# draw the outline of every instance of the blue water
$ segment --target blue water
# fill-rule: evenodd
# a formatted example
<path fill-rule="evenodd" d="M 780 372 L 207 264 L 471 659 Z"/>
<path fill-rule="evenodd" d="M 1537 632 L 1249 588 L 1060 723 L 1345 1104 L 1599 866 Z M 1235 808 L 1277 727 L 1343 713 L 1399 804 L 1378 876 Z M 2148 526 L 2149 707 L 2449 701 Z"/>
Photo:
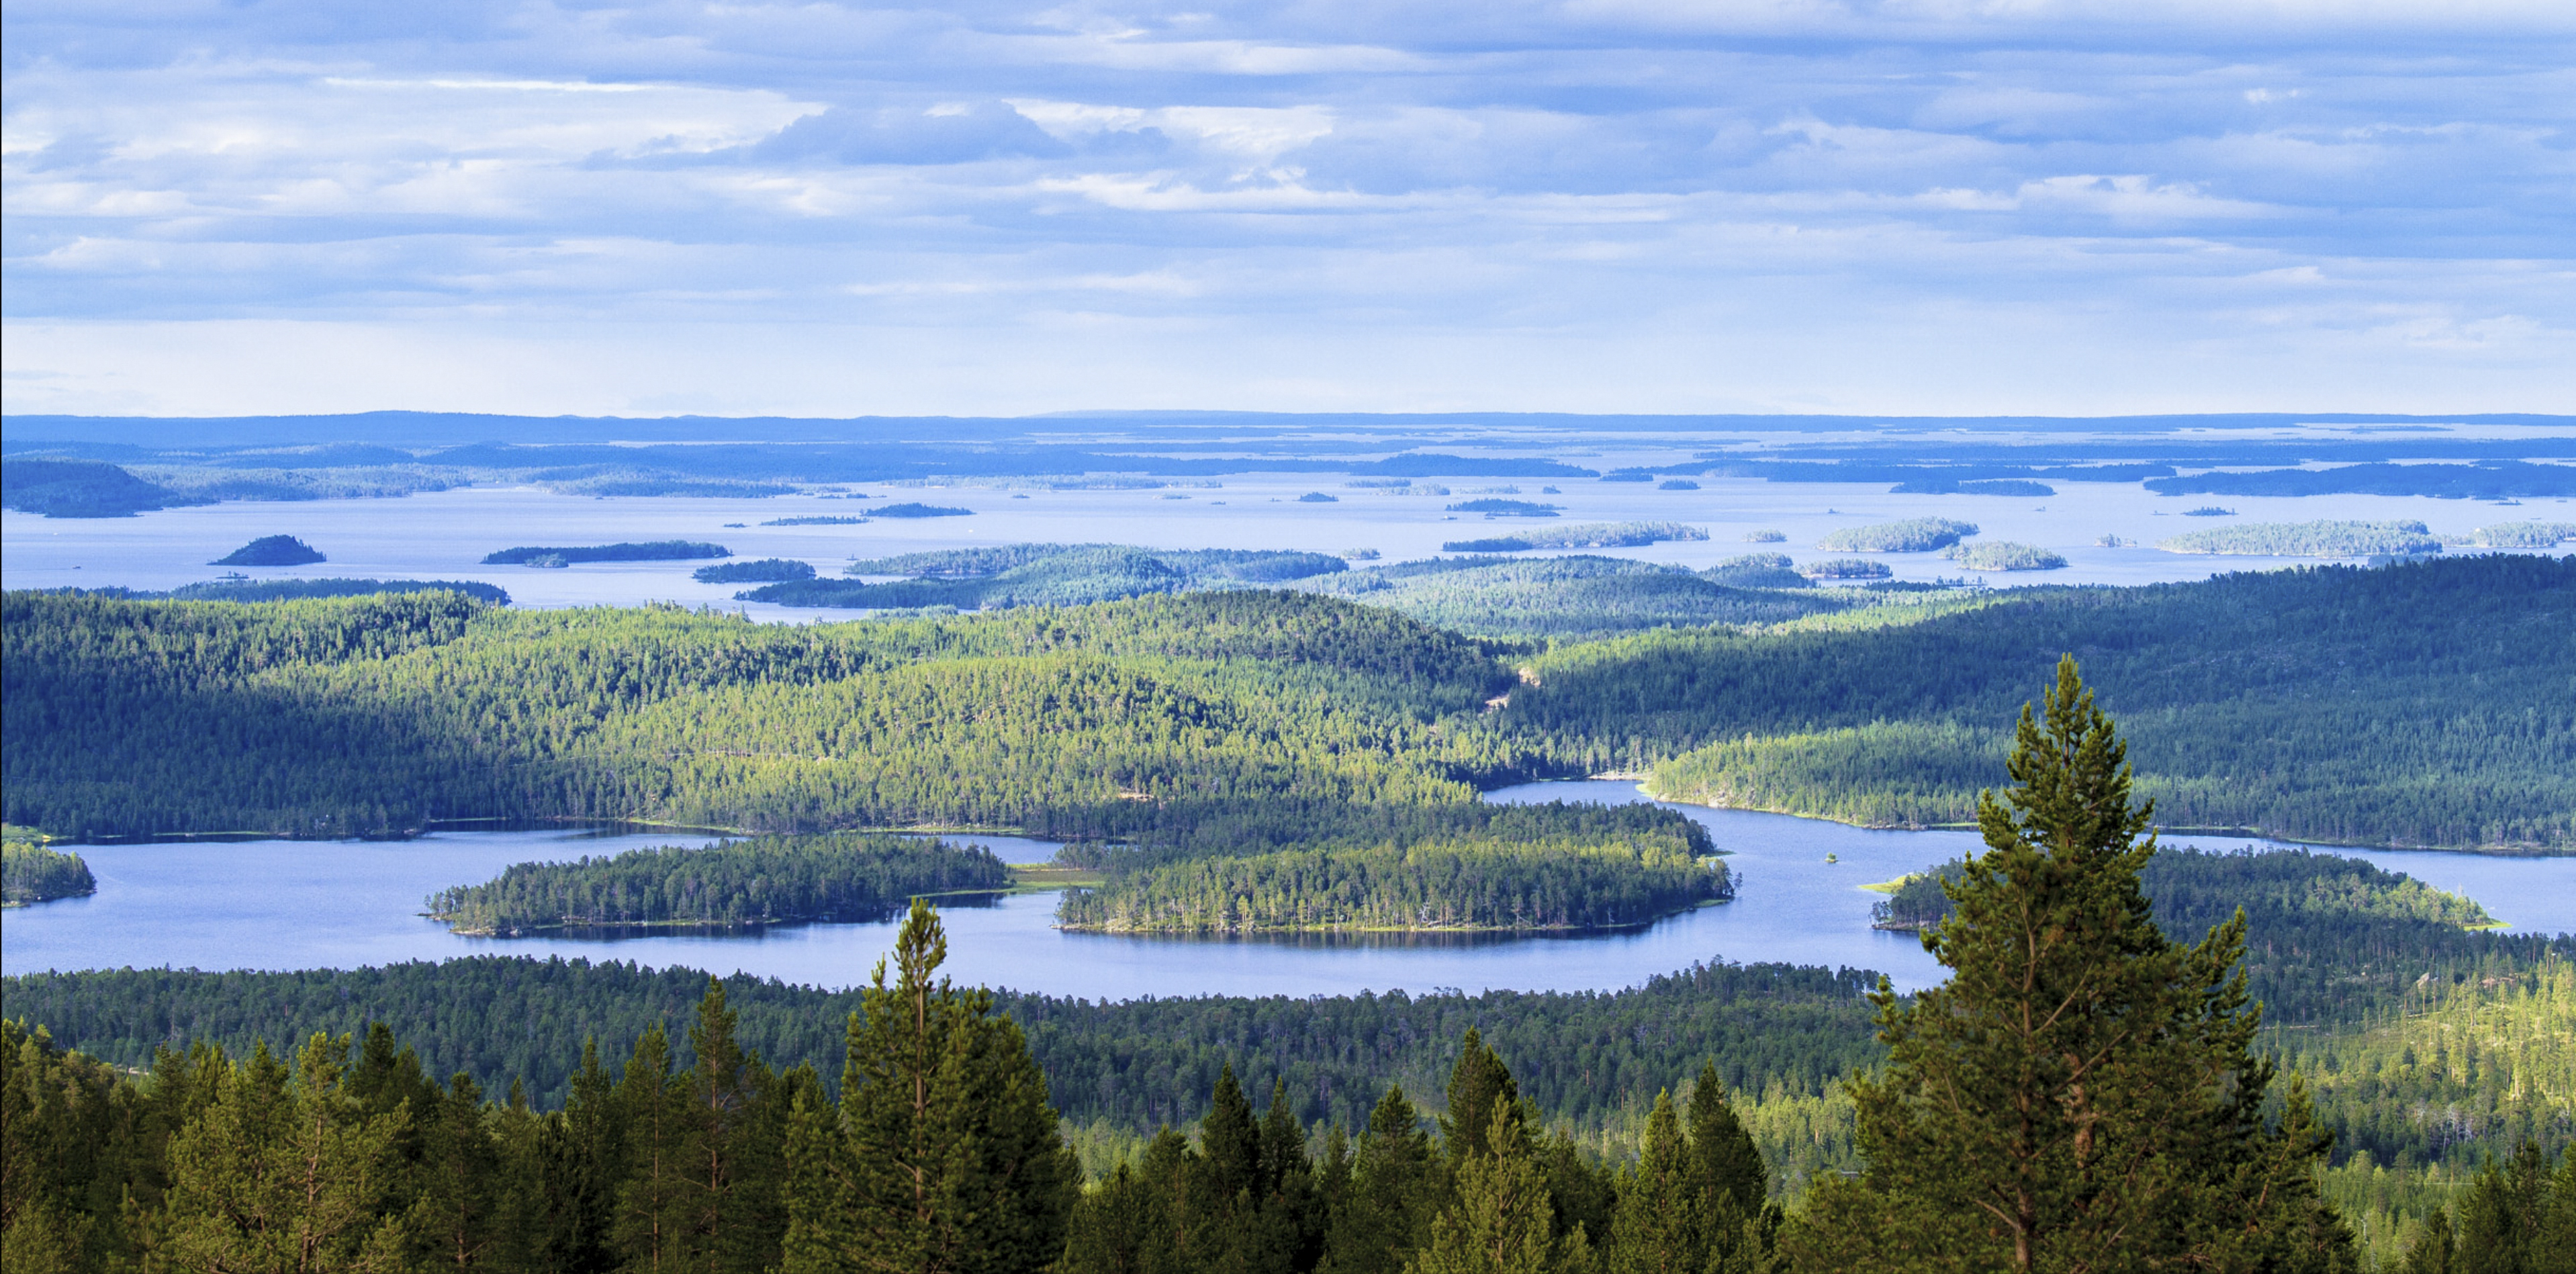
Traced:
<path fill-rule="evenodd" d="M 1877 831 L 1785 816 L 1674 805 L 1707 826 L 1743 882 L 1739 901 L 1696 910 L 1627 934 L 1459 942 L 1146 939 L 1060 932 L 1052 927 L 1054 894 L 1028 894 L 943 909 L 951 937 L 949 973 L 963 982 L 1106 1000 L 1212 994 L 1307 996 L 1394 989 L 1614 990 L 1708 959 L 1878 968 L 1907 990 L 1937 981 L 1938 970 L 1913 937 L 1868 928 L 1873 895 L 1860 887 L 1939 863 L 1975 846 L 1973 833 Z M 703 840 L 681 835 L 511 831 L 438 833 L 407 843 L 270 841 L 82 847 L 100 885 L 96 895 L 7 912 L 0 968 L 8 972 L 126 967 L 276 970 L 369 965 L 485 954 L 579 956 L 765 976 L 831 988 L 863 982 L 892 945 L 890 922 L 794 926 L 743 936 L 652 936 L 610 940 L 464 938 L 419 915 L 424 895 L 451 885 L 487 880 L 509 864 Z M 2522 931 L 2576 931 L 2576 859 L 2503 859 L 2432 853 L 2341 850 L 2474 898 Z M 1498 801 L 1641 800 L 1633 784 L 1597 781 L 1524 785 L 1489 795 Z M 1048 842 L 976 835 L 1009 862 L 1043 862 L 1056 848 Z M 2232 847 L 2260 842 L 2195 836 L 2176 842 Z"/>

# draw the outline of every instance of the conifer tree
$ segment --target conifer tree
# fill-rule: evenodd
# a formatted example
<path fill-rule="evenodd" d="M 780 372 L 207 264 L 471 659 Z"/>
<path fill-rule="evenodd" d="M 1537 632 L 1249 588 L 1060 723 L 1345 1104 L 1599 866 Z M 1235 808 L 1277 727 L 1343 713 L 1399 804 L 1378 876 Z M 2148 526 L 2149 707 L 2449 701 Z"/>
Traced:
<path fill-rule="evenodd" d="M 1669 1091 L 1659 1093 L 1650 1115 L 1637 1162 L 1624 1174 L 1620 1183 L 1618 1209 L 1606 1253 L 1612 1274 L 1700 1274 L 1708 1258 L 1702 1211 L 1691 1180 L 1691 1147 L 1687 1147 Z"/>
<path fill-rule="evenodd" d="M 1696 1211 L 1712 1274 L 1732 1274 L 1765 1268 L 1772 1255 L 1784 1213 L 1769 1198 L 1770 1169 L 1724 1096 L 1724 1087 L 1713 1062 L 1706 1062 L 1695 1086 L 1690 1107 L 1688 1150 L 1692 1206 Z"/>
<path fill-rule="evenodd" d="M 1407 1264 L 1407 1274 L 1587 1274 L 1596 1267 L 1586 1233 L 1580 1229 L 1560 1240 L 1555 1233 L 1554 1208 L 1543 1169 L 1522 1123 L 1518 1102 L 1497 1095 L 1481 1142 L 1491 1150 L 1468 1153 L 1458 1169 L 1456 1199 L 1433 1220 L 1427 1245 Z"/>
<path fill-rule="evenodd" d="M 572 1274 L 602 1274 L 618 1263 L 613 1232 L 625 1164 L 624 1127 L 618 1111 L 618 1087 L 602 1064 L 595 1035 L 585 1039 L 580 1068 L 573 1074 L 565 1108 L 547 1115 L 537 1126 L 533 1174 L 535 1178 L 530 1262 L 535 1268 Z"/>
<path fill-rule="evenodd" d="M 851 1015 L 838 1126 L 827 1126 L 810 1100 L 794 1134 L 787 1273 L 839 1270 L 917 1274 L 1012 1274 L 1043 1269 L 1064 1254 L 1066 1217 L 1079 1187 L 1080 1165 L 1061 1140 L 1043 1079 L 1016 1024 L 994 1014 L 989 992 L 958 990 L 937 973 L 946 956 L 946 938 L 934 910 L 917 898 L 895 944 L 896 981 L 889 986 L 882 961 L 863 997 L 864 1015 Z"/>
<path fill-rule="evenodd" d="M 1883 981 L 1875 998 L 1890 1059 L 1883 1076 L 1852 1081 L 1865 1174 L 1853 1183 L 1830 1178 L 1812 1190 L 1793 1244 L 1804 1268 L 1911 1270 L 2110 1270 L 2242 1265 L 2282 1228 L 2314 1229 L 2314 1130 L 2293 1129 L 2294 1149 L 2259 1114 L 2272 1071 L 2250 1054 L 2260 1012 L 2248 1004 L 2240 970 L 2243 915 L 2190 946 L 2169 942 L 2153 923 L 2137 874 L 2155 850 L 2150 803 L 2133 803 L 2125 747 L 2067 657 L 2042 710 L 2023 709 L 2008 767 L 2015 787 L 1980 798 L 1979 825 L 1987 847 L 1947 889 L 1956 911 L 1923 939 L 1952 977 L 1905 1003 Z M 2350 1263 L 2349 1234 L 2334 1226 L 2278 1270 L 2336 1269 Z"/>
<path fill-rule="evenodd" d="M 1421 1126 L 1419 1113 L 1398 1085 L 1391 1085 L 1372 1112 L 1353 1157 L 1351 1190 L 1345 1205 L 1337 1211 L 1327 1242 L 1329 1266 L 1338 1274 L 1391 1274 L 1402 1267 L 1407 1254 L 1425 1242 L 1429 1221 L 1438 1209 L 1443 1166 Z"/>
<path fill-rule="evenodd" d="M 488 1250 L 496 1236 L 501 1158 L 498 1146 L 485 1126 L 482 1093 L 467 1073 L 454 1074 L 449 1087 L 421 1114 L 423 1155 L 414 1228 L 425 1267 L 463 1272 L 490 1264 Z"/>
<path fill-rule="evenodd" d="M 1485 1044 L 1479 1030 L 1472 1026 L 1467 1029 L 1446 1093 L 1448 1113 L 1439 1121 L 1444 1144 L 1453 1167 L 1469 1157 L 1493 1153 L 1487 1139 L 1493 1106 L 1498 1099 L 1518 1105 L 1519 1095 L 1516 1082 L 1497 1054 Z"/>
<path fill-rule="evenodd" d="M 170 1188 L 153 1244 L 154 1264 L 186 1269 L 262 1274 L 329 1270 L 363 1274 L 404 1270 L 409 1266 L 405 1218 L 387 1207 L 401 1163 L 397 1143 L 411 1120 L 406 1108 L 370 1117 L 344 1081 L 349 1038 L 316 1035 L 300 1052 L 293 1074 L 262 1045 L 247 1062 L 220 1068 L 215 1099 L 168 1143 Z"/>
<path fill-rule="evenodd" d="M 687 1207 L 691 1158 L 687 1080 L 673 1074 L 667 1035 L 658 1021 L 640 1036 L 616 1091 L 615 1109 L 622 1126 L 625 1157 L 612 1231 L 627 1268 L 646 1274 L 661 1274 L 682 1269 L 689 1218 Z"/>
<path fill-rule="evenodd" d="M 682 1193 L 692 1266 L 720 1269 L 759 1270 L 775 1264 L 783 1221 L 778 1193 L 781 1164 L 778 1153 L 783 1124 L 775 1118 L 770 1097 L 776 1081 L 757 1056 L 744 1052 L 736 1038 L 738 1014 L 727 1006 L 723 982 L 711 976 L 688 1037 L 697 1064 L 688 1077 L 686 1160 Z"/>

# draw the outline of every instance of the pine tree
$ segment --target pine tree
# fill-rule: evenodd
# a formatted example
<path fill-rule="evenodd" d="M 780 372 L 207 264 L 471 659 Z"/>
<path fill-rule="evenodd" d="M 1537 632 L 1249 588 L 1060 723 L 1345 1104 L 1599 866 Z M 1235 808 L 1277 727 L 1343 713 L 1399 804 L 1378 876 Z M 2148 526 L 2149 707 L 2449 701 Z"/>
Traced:
<path fill-rule="evenodd" d="M 947 953 L 944 932 L 933 909 L 917 898 L 896 942 L 897 981 L 889 986 L 882 961 L 863 997 L 864 1015 L 851 1015 L 838 1126 L 826 1126 L 810 1100 L 793 1133 L 786 1274 L 823 1270 L 932 1274 L 1011 1274 L 1042 1269 L 1063 1255 L 1066 1220 L 1079 1187 L 1080 1165 L 1061 1141 L 1044 1082 L 1015 1023 L 994 1014 L 989 992 L 957 990 L 936 974 Z"/>
<path fill-rule="evenodd" d="M 755 1055 L 745 1053 L 736 1039 L 737 1014 L 727 1006 L 723 982 L 711 976 L 688 1037 L 697 1064 L 689 1075 L 684 1183 L 681 1191 L 691 1268 L 756 1271 L 776 1264 L 784 1219 L 778 1195 L 782 1166 L 777 1147 L 784 1129 L 770 1101 L 776 1079 Z"/>
<path fill-rule="evenodd" d="M 613 1231 L 625 1163 L 623 1120 L 619 1116 L 617 1087 L 601 1062 L 596 1036 L 585 1039 L 580 1069 L 573 1074 L 566 1107 L 543 1118 L 536 1130 L 534 1219 L 531 1224 L 530 1263 L 535 1268 L 572 1274 L 604 1274 L 618 1264 Z"/>
<path fill-rule="evenodd" d="M 1691 1099 L 1688 1144 L 1691 1198 L 1708 1252 L 1707 1265 L 1712 1274 L 1731 1274 L 1768 1268 L 1783 1219 L 1781 1208 L 1769 1200 L 1770 1169 L 1724 1096 L 1724 1087 L 1713 1062 L 1705 1062 Z"/>
<path fill-rule="evenodd" d="M 1827 1179 L 1812 1191 L 1793 1245 L 1805 1268 L 2091 1270 L 2241 1263 L 2283 1226 L 2314 1223 L 2313 1130 L 2295 1130 L 2305 1146 L 2290 1152 L 2259 1116 L 2272 1071 L 2249 1051 L 2260 1018 L 2243 991 L 2243 915 L 2191 946 L 2169 942 L 2154 925 L 2137 874 L 2155 851 L 2151 804 L 2133 804 L 2124 746 L 2067 657 L 2042 712 L 2024 707 L 2008 768 L 2016 787 L 1980 798 L 1979 826 L 1987 848 L 1948 889 L 1956 910 L 1924 940 L 1953 976 L 1906 1004 L 1883 981 L 1875 999 L 1890 1061 L 1882 1077 L 1852 1081 L 1866 1171 L 1856 1183 Z M 2349 1260 L 2349 1237 L 2323 1254 L 2280 1269 L 2332 1269 Z"/>
<path fill-rule="evenodd" d="M 469 1074 L 458 1072 L 448 1087 L 423 1114 L 421 1179 L 414 1224 L 424 1266 L 460 1272 L 484 1266 L 498 1227 L 497 1188 L 501 1162 L 499 1148 L 485 1125 L 482 1095 Z"/>
<path fill-rule="evenodd" d="M 626 1268 L 645 1274 L 682 1270 L 690 1216 L 687 1209 L 691 1158 L 687 1079 L 673 1074 L 667 1035 L 658 1021 L 640 1036 L 615 1093 L 614 1108 L 623 1130 L 624 1172 L 617 1193 L 612 1232 Z"/>

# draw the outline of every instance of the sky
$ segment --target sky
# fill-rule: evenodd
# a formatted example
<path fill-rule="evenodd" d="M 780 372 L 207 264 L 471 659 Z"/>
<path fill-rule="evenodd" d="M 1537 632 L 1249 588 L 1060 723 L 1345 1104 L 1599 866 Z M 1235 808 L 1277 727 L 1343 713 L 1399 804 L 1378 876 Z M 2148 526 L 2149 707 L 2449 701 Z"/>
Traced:
<path fill-rule="evenodd" d="M 1990 0 L 1525 0 L 942 4 L 11 0 L 0 14 L 0 406 L 11 413 L 216 414 L 413 409 L 557 414 L 1014 414 L 1091 409 L 1997 412 L 2576 411 L 2576 5 L 2562 0 Z"/>

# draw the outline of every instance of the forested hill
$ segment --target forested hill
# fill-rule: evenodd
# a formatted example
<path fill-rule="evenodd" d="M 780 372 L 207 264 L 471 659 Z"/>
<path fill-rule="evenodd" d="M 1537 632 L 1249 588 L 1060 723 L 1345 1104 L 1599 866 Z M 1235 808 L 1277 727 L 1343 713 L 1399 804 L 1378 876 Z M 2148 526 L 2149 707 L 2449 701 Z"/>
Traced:
<path fill-rule="evenodd" d="M 1165 596 L 1097 607 L 843 625 L 779 626 L 667 607 L 514 613 L 447 593 L 234 606 L 18 593 L 5 599 L 7 819 L 70 837 L 247 830 L 300 835 L 405 835 L 442 816 L 637 817 L 692 825 L 782 829 L 943 825 L 1012 826 L 1057 812 L 1133 802 L 1292 800 L 1395 805 L 1470 802 L 1476 785 L 1526 772 L 1530 761 L 1478 718 L 1510 676 L 1478 642 L 1342 601 L 1274 593 Z"/>
<path fill-rule="evenodd" d="M 1654 768 L 1653 789 L 1673 798 L 1893 825 L 1968 820 L 1978 790 L 2000 784 L 2013 715 L 2042 688 L 2058 655 L 2072 651 L 2131 744 L 2130 756 L 2165 825 L 2251 828 L 2307 840 L 2404 845 L 2576 848 L 2576 609 L 2576 559 L 2499 555 L 2390 565 L 2233 574 L 2193 584 L 2024 590 L 1910 624 L 1877 623 L 1871 614 L 1823 617 L 1769 632 L 1677 630 L 1560 649 L 1533 660 L 1501 717 L 1517 736 L 1585 770 Z"/>

